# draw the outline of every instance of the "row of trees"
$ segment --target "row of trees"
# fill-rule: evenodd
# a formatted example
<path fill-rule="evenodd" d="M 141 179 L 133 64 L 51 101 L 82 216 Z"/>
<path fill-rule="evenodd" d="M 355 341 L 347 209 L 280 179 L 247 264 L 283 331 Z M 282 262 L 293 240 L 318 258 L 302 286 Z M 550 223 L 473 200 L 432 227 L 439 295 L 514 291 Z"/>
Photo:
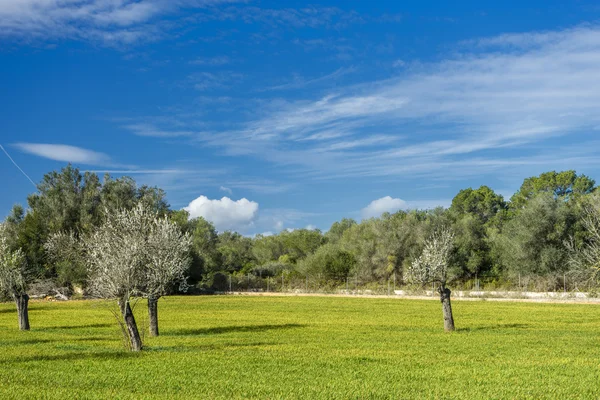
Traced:
<path fill-rule="evenodd" d="M 202 218 L 191 218 L 185 210 L 171 210 L 164 192 L 158 188 L 138 185 L 129 177 L 114 179 L 107 175 L 103 181 L 94 173 L 82 174 L 77 168 L 68 167 L 45 175 L 36 193 L 28 197 L 28 210 L 16 205 L 2 225 L 1 260 L 11 271 L 22 270 L 21 278 L 2 278 L 2 287 L 24 305 L 27 299 L 23 284 L 38 279 L 51 280 L 58 287 L 84 289 L 88 294 L 119 299 L 126 329 L 130 297 L 143 296 L 148 297 L 153 333 L 159 333 L 152 310 L 161 294 L 179 290 L 178 282 L 187 282 L 194 291 L 226 291 L 231 278 L 243 276 L 260 278 L 309 277 L 320 286 L 335 288 L 352 278 L 367 283 L 387 282 L 393 277 L 400 284 L 432 275 L 433 259 L 444 273 L 443 279 L 436 278 L 442 302 L 450 296 L 446 286 L 489 275 L 500 281 L 515 281 L 518 275 L 524 284 L 545 283 L 540 289 L 550 289 L 568 274 L 571 281 L 583 286 L 592 282 L 599 264 L 600 202 L 593 180 L 574 171 L 552 172 L 526 179 L 518 192 L 508 201 L 486 186 L 460 191 L 448 209 L 401 211 L 358 222 L 348 218 L 335 222 L 326 233 L 316 230 L 300 229 L 269 236 L 258 235 L 252 238 L 233 232 L 217 232 L 213 224 Z M 107 280 L 110 275 L 127 282 L 126 287 Z M 126 264 L 128 269 L 116 271 Z"/>

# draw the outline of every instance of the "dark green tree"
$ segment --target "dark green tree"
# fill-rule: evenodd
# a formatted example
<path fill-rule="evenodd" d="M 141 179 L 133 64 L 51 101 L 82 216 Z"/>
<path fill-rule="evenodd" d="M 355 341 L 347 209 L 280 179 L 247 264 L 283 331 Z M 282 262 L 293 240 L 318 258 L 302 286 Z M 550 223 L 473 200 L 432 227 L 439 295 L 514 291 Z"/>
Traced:
<path fill-rule="evenodd" d="M 575 171 L 570 170 L 568 171 L 559 172 L 553 171 L 544 173 L 537 177 L 532 177 L 525 179 L 519 191 L 511 197 L 510 207 L 515 210 L 521 209 L 532 199 L 541 193 L 549 193 L 557 199 L 566 200 L 575 199 L 582 195 L 591 193 L 595 187 L 595 181 L 585 175 L 577 175 Z"/>
<path fill-rule="evenodd" d="M 505 224 L 502 231 L 494 240 L 494 251 L 498 253 L 502 265 L 506 273 L 513 277 L 519 274 L 527 276 L 545 276 L 557 273 L 563 273 L 567 267 L 567 249 L 565 244 L 575 233 L 576 222 L 578 218 L 576 208 L 560 199 L 555 197 L 553 193 L 542 193 L 530 200 L 518 214 Z"/>
<path fill-rule="evenodd" d="M 349 229 L 358 223 L 354 220 L 349 218 L 344 218 L 340 221 L 337 221 L 332 224 L 329 230 L 325 235 L 326 239 L 330 242 L 334 243 L 338 243 L 341 239 L 345 231 Z"/>

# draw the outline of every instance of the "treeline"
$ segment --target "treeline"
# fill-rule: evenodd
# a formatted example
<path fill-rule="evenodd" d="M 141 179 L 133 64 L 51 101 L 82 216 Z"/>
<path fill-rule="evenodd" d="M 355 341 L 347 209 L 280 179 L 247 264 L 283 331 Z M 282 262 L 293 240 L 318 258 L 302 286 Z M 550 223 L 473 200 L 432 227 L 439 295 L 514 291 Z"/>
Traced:
<path fill-rule="evenodd" d="M 235 232 L 217 232 L 213 224 L 202 218 L 190 218 L 185 210 L 171 210 L 164 191 L 156 187 L 140 186 L 130 177 L 114 179 L 107 175 L 102 180 L 94 173 L 83 173 L 70 165 L 59 171 L 46 174 L 38 186 L 38 192 L 27 197 L 28 209 L 16 205 L 5 221 L 13 246 L 22 249 L 29 265 L 39 277 L 65 288 L 87 287 L 86 267 L 75 262 L 52 262 L 44 248 L 48 238 L 57 232 L 71 232 L 76 235 L 88 234 L 98 227 L 110 210 L 132 209 L 140 203 L 176 223 L 182 232 L 191 235 L 192 245 L 189 281 L 197 291 L 225 291 L 231 289 L 260 289 L 288 287 L 334 289 L 349 285 L 382 286 L 392 280 L 398 286 L 404 284 L 407 269 L 420 254 L 427 239 L 439 229 L 451 229 L 455 237 L 450 264 L 450 275 L 455 287 L 471 288 L 480 284 L 496 287 L 513 288 L 517 286 L 534 290 L 553 290 L 558 288 L 583 289 L 592 285 L 589 273 L 570 261 L 573 252 L 590 244 L 589 225 L 583 224 L 588 208 L 600 204 L 594 180 L 573 171 L 550 172 L 526 179 L 517 193 L 508 201 L 488 187 L 460 190 L 449 209 L 401 211 L 358 222 L 348 218 L 335 222 L 326 233 L 316 230 L 299 229 L 268 236 L 247 237 Z"/>

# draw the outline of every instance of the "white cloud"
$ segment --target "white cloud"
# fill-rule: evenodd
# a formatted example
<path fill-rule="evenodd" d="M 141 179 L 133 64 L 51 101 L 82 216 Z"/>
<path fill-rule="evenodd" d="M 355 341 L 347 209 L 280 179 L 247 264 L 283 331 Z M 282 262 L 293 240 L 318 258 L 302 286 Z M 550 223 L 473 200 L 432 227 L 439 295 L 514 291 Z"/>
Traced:
<path fill-rule="evenodd" d="M 54 160 L 58 161 L 91 165 L 106 165 L 111 163 L 110 157 L 106 154 L 73 146 L 60 144 L 21 143 L 16 143 L 14 146 L 27 153 Z"/>
<path fill-rule="evenodd" d="M 220 186 L 219 190 L 227 193 L 230 195 L 232 195 L 233 192 L 232 189 L 228 188 L 229 187 Z"/>
<path fill-rule="evenodd" d="M 251 226 L 254 222 L 258 214 L 259 204 L 253 201 L 250 201 L 245 198 L 235 201 L 227 197 L 212 200 L 203 195 L 194 200 L 184 209 L 189 212 L 191 218 L 198 217 L 202 217 L 212 222 L 219 231 L 231 230 L 242 231 Z"/>
<path fill-rule="evenodd" d="M 403 200 L 398 198 L 393 198 L 390 196 L 386 196 L 379 199 L 373 201 L 366 207 L 362 209 L 361 213 L 363 218 L 367 219 L 368 218 L 377 217 L 386 212 L 395 212 L 403 208 L 407 207 L 408 203 Z"/>
<path fill-rule="evenodd" d="M 158 16 L 173 14 L 184 8 L 199 8 L 225 2 L 232 2 L 236 0 L 38 0 L 1 0 L 0 5 L 0 36 L 30 39 L 61 39 L 65 38 L 98 41 L 107 44 L 129 44 L 161 35 L 156 22 Z"/>
<path fill-rule="evenodd" d="M 122 127 L 129 130 L 134 134 L 138 136 L 152 137 L 165 138 L 170 138 L 188 136 L 192 135 L 194 131 L 184 130 L 165 130 L 158 128 L 152 124 L 144 123 L 138 123 L 134 124 L 129 124 Z"/>
<path fill-rule="evenodd" d="M 308 225 L 307 225 L 305 229 L 310 230 L 315 230 L 319 229 L 314 225 L 310 224 Z"/>
<path fill-rule="evenodd" d="M 189 64 L 194 65 L 217 66 L 219 66 L 227 64 L 231 62 L 231 60 L 226 56 L 217 56 L 219 57 L 205 58 L 198 58 L 189 62 Z"/>
<path fill-rule="evenodd" d="M 589 25 L 556 32 L 503 35 L 488 39 L 459 44 L 452 57 L 440 62 L 412 66 L 399 77 L 352 86 L 336 86 L 336 90 L 318 99 L 289 102 L 274 102 L 272 108 L 263 107 L 261 116 L 232 131 L 201 135 L 199 139 L 208 145 L 223 147 L 229 155 L 252 155 L 283 166 L 301 166 L 306 177 L 324 179 L 345 177 L 396 176 L 452 177 L 460 179 L 477 174 L 496 172 L 501 169 L 507 174 L 518 170 L 521 174 L 555 167 L 563 158 L 561 149 L 543 144 L 561 136 L 567 136 L 571 143 L 570 159 L 575 161 L 571 168 L 584 168 L 593 157 L 588 153 L 595 128 L 600 125 L 600 74 L 600 26 Z M 521 156 L 526 149 L 528 157 Z"/>
<path fill-rule="evenodd" d="M 356 71 L 356 68 L 352 67 L 347 68 L 340 68 L 333 72 L 329 74 L 316 78 L 310 79 L 306 79 L 299 76 L 295 76 L 292 82 L 287 83 L 275 86 L 265 89 L 266 90 L 283 90 L 296 89 L 303 88 L 310 85 L 323 83 L 331 80 L 335 80 L 341 77 Z"/>

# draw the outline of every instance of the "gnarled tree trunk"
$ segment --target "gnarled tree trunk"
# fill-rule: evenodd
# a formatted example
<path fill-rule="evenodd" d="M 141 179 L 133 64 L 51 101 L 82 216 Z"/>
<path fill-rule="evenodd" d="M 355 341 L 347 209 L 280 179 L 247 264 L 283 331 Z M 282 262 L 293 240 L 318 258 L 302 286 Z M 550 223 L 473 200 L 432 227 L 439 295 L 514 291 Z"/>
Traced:
<path fill-rule="evenodd" d="M 149 326 L 150 336 L 154 337 L 159 336 L 158 319 L 158 304 L 159 296 L 149 296 L 148 299 Z"/>
<path fill-rule="evenodd" d="M 18 314 L 19 326 L 20 330 L 30 330 L 30 327 L 28 313 L 28 306 L 29 296 L 25 293 L 20 294 L 14 294 L 14 298 L 16 305 Z"/>
<path fill-rule="evenodd" d="M 119 304 L 124 321 L 127 335 L 128 337 L 131 351 L 140 351 L 142 348 L 142 343 L 141 339 L 135 319 L 128 299 L 126 300 L 120 299 Z"/>
<path fill-rule="evenodd" d="M 442 285 L 438 289 L 440 295 L 440 299 L 442 304 L 442 308 L 444 321 L 444 328 L 446 332 L 454 331 L 455 329 L 451 305 L 451 301 L 450 298 L 451 294 L 451 290 Z"/>

